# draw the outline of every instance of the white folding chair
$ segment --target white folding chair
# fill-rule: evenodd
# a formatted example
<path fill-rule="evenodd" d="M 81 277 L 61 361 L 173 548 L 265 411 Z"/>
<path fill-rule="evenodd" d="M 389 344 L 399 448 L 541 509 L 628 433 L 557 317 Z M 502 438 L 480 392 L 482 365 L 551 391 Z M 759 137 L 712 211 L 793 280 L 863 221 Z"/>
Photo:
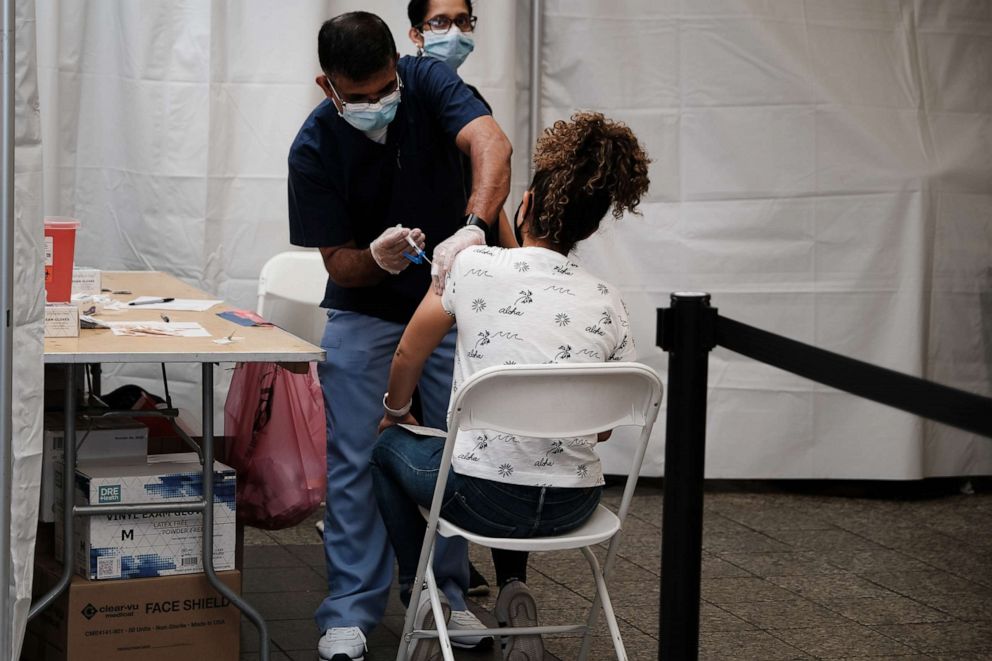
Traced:
<path fill-rule="evenodd" d="M 481 370 L 464 383 L 453 399 L 446 442 L 430 511 L 420 508 L 428 523 L 396 661 L 406 661 L 409 641 L 418 638 L 439 638 L 444 659 L 454 661 L 432 565 L 436 532 L 445 537 L 460 536 L 485 547 L 534 552 L 579 548 L 589 564 L 596 583 L 596 594 L 585 624 L 488 629 L 486 633 L 496 636 L 563 633 L 581 631 L 585 634 L 579 661 L 586 659 L 600 603 L 603 609 L 618 659 L 627 659 L 606 582 L 615 558 L 624 520 L 628 511 L 650 435 L 660 407 L 663 387 L 655 371 L 640 363 L 611 363 L 497 366 Z M 527 538 L 501 538 L 478 535 L 458 527 L 439 516 L 457 430 L 487 430 L 540 438 L 564 438 L 592 434 L 622 426 L 641 426 L 641 434 L 617 514 L 600 505 L 588 521 L 578 529 L 560 536 Z M 428 590 L 437 630 L 413 630 L 414 622 L 422 588 Z M 602 571 L 591 546 L 609 540 L 610 544 Z"/>
<path fill-rule="evenodd" d="M 323 301 L 328 275 L 319 251 L 303 251 L 290 251 L 277 254 L 268 260 L 263 267 L 259 275 L 257 313 L 282 328 L 316 345 L 320 344 L 326 320 L 326 312 L 318 306 Z"/>

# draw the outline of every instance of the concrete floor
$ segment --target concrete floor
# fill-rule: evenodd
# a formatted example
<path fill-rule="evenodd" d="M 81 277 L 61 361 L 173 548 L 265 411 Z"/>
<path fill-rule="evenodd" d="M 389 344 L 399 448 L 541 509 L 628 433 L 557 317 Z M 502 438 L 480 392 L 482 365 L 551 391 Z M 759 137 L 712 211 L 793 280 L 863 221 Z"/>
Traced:
<path fill-rule="evenodd" d="M 847 659 L 915 661 L 925 659 L 992 659 L 992 486 L 989 481 L 940 480 L 917 483 L 754 482 L 708 483 L 705 504 L 700 659 L 740 660 Z M 244 593 L 269 621 L 273 659 L 315 659 L 318 634 L 311 618 L 325 591 L 322 550 L 311 520 L 295 528 L 276 532 L 246 531 Z M 639 487 L 611 587 L 628 655 L 633 660 L 657 659 L 662 490 L 658 481 L 644 480 Z M 578 554 L 555 553 L 531 556 L 529 585 L 539 602 L 541 623 L 562 623 L 590 606 L 592 580 Z M 394 589 L 386 621 L 369 636 L 369 661 L 393 660 L 403 614 Z M 546 638 L 547 659 L 576 659 L 580 639 L 570 637 Z M 242 633 L 242 660 L 257 659 L 257 637 L 246 621 Z M 601 627 L 593 645 L 593 660 L 613 658 L 611 646 Z M 486 550 L 473 549 L 473 562 L 492 582 L 492 567 Z M 498 651 L 460 653 L 458 659 L 499 659 Z M 473 603 L 480 617 L 488 618 L 494 595 Z M 604 502 L 616 506 L 620 496 L 616 487 L 609 489 Z"/>

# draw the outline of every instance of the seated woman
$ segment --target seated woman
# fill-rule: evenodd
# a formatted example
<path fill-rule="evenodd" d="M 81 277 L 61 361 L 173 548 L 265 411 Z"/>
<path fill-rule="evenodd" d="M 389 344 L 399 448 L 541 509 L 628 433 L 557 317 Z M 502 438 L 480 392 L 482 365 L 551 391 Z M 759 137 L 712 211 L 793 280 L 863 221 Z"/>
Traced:
<path fill-rule="evenodd" d="M 430 505 L 445 439 L 417 436 L 396 424 L 417 424 L 408 412 L 412 394 L 426 359 L 457 319 L 457 344 L 452 393 L 476 371 L 495 365 L 630 360 L 634 357 L 626 310 L 616 288 L 585 270 L 568 255 L 576 243 L 592 235 L 611 206 L 615 219 L 635 210 L 648 187 L 648 158 L 630 129 L 597 113 L 580 113 L 547 129 L 536 145 L 534 178 L 517 211 L 514 227 L 505 234 L 515 235 L 519 248 L 475 247 L 458 254 L 441 296 L 429 291 L 406 328 L 393 359 L 378 442 L 371 455 L 375 495 L 398 560 L 401 592 L 408 600 L 426 526 L 416 507 Z M 594 446 L 609 433 L 585 439 L 523 439 L 495 433 L 458 433 L 441 516 L 464 528 L 483 535 L 525 537 L 560 534 L 581 526 L 598 506 L 604 480 Z M 526 553 L 492 550 L 500 591 L 496 604 L 497 620 L 512 627 L 536 625 L 536 606 L 526 587 Z M 540 635 L 511 638 L 505 658 L 524 661 L 544 658 Z M 429 654 L 427 647 L 438 641 L 423 639 L 413 658 Z"/>

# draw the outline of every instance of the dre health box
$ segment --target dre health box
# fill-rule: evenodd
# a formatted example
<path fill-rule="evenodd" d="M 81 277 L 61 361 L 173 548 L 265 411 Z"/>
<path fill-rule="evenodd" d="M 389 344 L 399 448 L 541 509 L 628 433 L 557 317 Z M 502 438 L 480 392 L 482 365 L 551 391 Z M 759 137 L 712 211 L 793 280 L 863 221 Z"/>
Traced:
<path fill-rule="evenodd" d="M 148 428 L 140 422 L 124 418 L 107 417 L 88 420 L 78 419 L 76 427 L 77 449 L 77 463 L 98 459 L 108 459 L 131 458 L 137 461 L 144 461 L 148 447 Z M 44 522 L 54 522 L 54 500 L 62 496 L 61 478 L 56 484 L 55 473 L 55 463 L 61 463 L 64 443 L 64 416 L 52 413 L 45 416 L 44 423 L 43 465 L 39 519 Z"/>
<path fill-rule="evenodd" d="M 202 571 L 202 514 L 195 512 L 104 514 L 77 518 L 74 533 L 75 562 L 77 574 L 96 580 L 176 575 Z M 155 455 L 141 460 L 118 460 L 78 463 L 75 476 L 77 504 L 122 504 L 174 502 L 200 497 L 202 493 L 202 477 L 196 453 Z M 216 570 L 233 569 L 235 556 L 235 470 L 219 462 L 214 463 L 214 506 L 213 563 Z M 59 557 L 63 546 L 61 513 L 57 511 L 55 551 Z"/>

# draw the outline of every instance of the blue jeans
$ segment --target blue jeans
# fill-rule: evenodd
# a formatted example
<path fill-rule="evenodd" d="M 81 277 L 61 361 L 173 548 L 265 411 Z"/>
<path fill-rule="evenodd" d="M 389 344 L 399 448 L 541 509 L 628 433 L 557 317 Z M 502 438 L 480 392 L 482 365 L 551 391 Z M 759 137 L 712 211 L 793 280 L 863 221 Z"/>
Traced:
<path fill-rule="evenodd" d="M 406 326 L 358 313 L 330 310 L 321 345 L 326 351 L 326 360 L 318 365 L 327 421 L 327 486 L 324 541 L 329 593 L 314 615 L 321 632 L 333 627 L 357 626 L 367 634 L 384 616 L 393 573 L 393 553 L 373 495 L 369 460 L 377 434 L 377 425 L 383 414 L 382 398 L 387 386 L 390 360 Z M 425 425 L 444 428 L 451 385 L 455 339 L 455 331 L 450 332 L 427 361 L 419 384 Z M 464 592 L 468 583 L 467 542 L 458 538 L 439 547 L 438 581 L 454 609 L 464 609 Z"/>
<path fill-rule="evenodd" d="M 600 500 L 602 487 L 572 488 L 539 487 L 510 484 L 461 475 L 452 470 L 448 474 L 441 513 L 444 518 L 465 529 L 486 536 L 525 538 L 561 534 L 577 528 L 591 516 Z M 408 588 L 414 580 L 426 526 L 417 506 L 430 507 L 443 451 L 444 439 L 417 436 L 400 427 L 393 426 L 382 433 L 372 452 L 372 475 L 375 495 L 398 561 L 400 589 Z"/>

